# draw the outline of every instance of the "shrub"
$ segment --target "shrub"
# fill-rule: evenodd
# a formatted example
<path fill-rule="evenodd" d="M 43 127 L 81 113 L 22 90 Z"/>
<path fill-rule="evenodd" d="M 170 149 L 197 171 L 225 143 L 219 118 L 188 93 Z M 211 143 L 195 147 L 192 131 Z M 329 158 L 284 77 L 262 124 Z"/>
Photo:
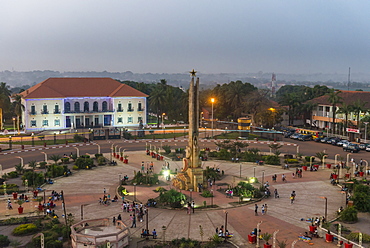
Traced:
<path fill-rule="evenodd" d="M 158 192 L 162 192 L 167 191 L 162 187 L 160 186 L 156 188 L 155 191 Z"/>
<path fill-rule="evenodd" d="M 47 162 L 43 161 L 41 162 L 39 162 L 39 166 L 42 170 L 43 169 L 46 167 Z"/>
<path fill-rule="evenodd" d="M 77 158 L 75 163 L 78 168 L 81 169 L 90 169 L 93 165 L 93 160 L 90 158 L 88 157 L 84 157 L 80 156 L 82 157 Z M 88 156 L 86 155 L 85 155 L 83 156 Z"/>
<path fill-rule="evenodd" d="M 161 193 L 160 192 L 159 201 L 159 202 L 163 203 L 166 205 L 170 204 L 173 207 L 182 207 L 182 201 L 183 203 L 186 199 L 186 197 L 185 195 L 181 193 L 176 191 L 175 189 L 172 189 L 165 192 Z"/>
<path fill-rule="evenodd" d="M 354 241 L 358 241 L 359 239 L 359 233 L 355 232 L 350 233 L 349 235 L 345 236 L 346 239 Z M 362 241 L 365 243 L 369 243 L 370 241 L 370 235 L 363 233 L 362 234 Z"/>
<path fill-rule="evenodd" d="M 309 156 L 305 156 L 305 161 L 308 162 L 312 161 L 313 163 L 315 161 L 315 157 L 312 157 L 312 158 Z"/>
<path fill-rule="evenodd" d="M 298 163 L 298 159 L 286 159 L 286 161 L 285 159 L 286 163 L 290 164 L 294 163 Z"/>
<path fill-rule="evenodd" d="M 23 181 L 27 179 L 28 181 L 29 186 L 36 186 L 40 185 L 44 183 L 44 173 L 41 173 L 43 172 L 38 173 L 31 171 L 26 171 L 22 177 L 22 179 Z"/>
<path fill-rule="evenodd" d="M 97 159 L 98 165 L 104 165 L 106 161 L 105 157 L 102 156 L 98 156 Z"/>
<path fill-rule="evenodd" d="M 343 210 L 340 215 L 340 220 L 342 220 L 344 222 L 351 222 L 349 223 L 357 222 L 358 220 L 357 213 L 358 213 L 356 209 L 355 208 L 351 206 Z"/>
<path fill-rule="evenodd" d="M 9 240 L 8 236 L 2 235 L 0 235 L 0 247 L 6 247 L 10 244 L 10 240 Z"/>
<path fill-rule="evenodd" d="M 17 178 L 19 175 L 17 171 L 12 171 L 8 173 L 8 177 L 11 178 Z"/>
<path fill-rule="evenodd" d="M 208 198 L 209 197 L 213 197 L 213 193 L 212 192 L 208 190 L 204 190 L 201 195 L 202 196 Z"/>
<path fill-rule="evenodd" d="M 68 164 L 69 162 L 69 157 L 64 157 L 62 158 L 61 159 L 62 163 L 64 164 Z"/>
<path fill-rule="evenodd" d="M 164 150 L 166 155 L 167 154 L 171 153 L 171 146 L 167 145 L 165 145 L 162 147 Z"/>
<path fill-rule="evenodd" d="M 64 173 L 64 168 L 55 164 L 52 164 L 52 165 L 48 167 L 47 177 L 55 178 L 56 177 L 62 176 Z"/>
<path fill-rule="evenodd" d="M 98 157 L 100 157 L 104 155 L 100 153 L 101 154 L 95 154 L 95 158 L 98 159 Z"/>
<path fill-rule="evenodd" d="M 73 170 L 79 170 L 78 166 L 74 165 L 73 168 Z"/>
<path fill-rule="evenodd" d="M 76 134 L 75 134 L 73 138 L 74 141 L 77 142 L 83 142 L 85 138 L 83 136 Z"/>
<path fill-rule="evenodd" d="M 27 235 L 36 233 L 38 231 L 36 225 L 31 223 L 32 224 L 23 224 L 17 227 L 13 230 L 12 234 L 16 236 Z"/>
<path fill-rule="evenodd" d="M 262 156 L 262 160 L 267 164 L 274 165 L 280 165 L 280 160 L 279 156 L 275 155 L 268 155 L 266 156 Z"/>

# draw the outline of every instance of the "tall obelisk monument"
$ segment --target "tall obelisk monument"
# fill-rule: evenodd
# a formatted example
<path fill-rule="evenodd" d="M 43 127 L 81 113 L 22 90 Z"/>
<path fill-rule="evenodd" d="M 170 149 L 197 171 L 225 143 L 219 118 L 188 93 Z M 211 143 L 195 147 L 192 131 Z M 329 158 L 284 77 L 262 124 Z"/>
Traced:
<path fill-rule="evenodd" d="M 183 166 L 182 171 L 178 173 L 176 177 L 173 181 L 174 186 L 181 189 L 199 191 L 199 186 L 205 186 L 204 177 L 204 173 L 199 160 L 199 148 L 198 144 L 199 130 L 199 118 L 200 114 L 199 109 L 199 78 L 196 78 L 196 83 L 193 82 L 196 76 L 196 71 L 192 70 L 191 72 L 191 80 L 189 90 L 189 136 L 188 145 L 186 148 L 186 156 L 183 160 Z"/>

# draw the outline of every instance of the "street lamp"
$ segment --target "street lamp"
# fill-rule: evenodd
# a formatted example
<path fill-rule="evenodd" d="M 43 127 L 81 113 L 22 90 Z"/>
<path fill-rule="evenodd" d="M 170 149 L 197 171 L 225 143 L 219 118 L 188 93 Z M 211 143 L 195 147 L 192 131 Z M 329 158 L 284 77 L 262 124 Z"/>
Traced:
<path fill-rule="evenodd" d="M 263 169 L 262 174 L 262 186 L 264 183 L 264 177 L 265 171 Z"/>
<path fill-rule="evenodd" d="M 33 131 L 31 135 L 32 141 L 32 147 L 34 147 L 34 135 Z"/>
<path fill-rule="evenodd" d="M 75 147 L 73 148 L 77 150 L 77 158 L 81 157 L 80 156 L 79 148 Z"/>
<path fill-rule="evenodd" d="M 213 189 L 211 189 L 211 208 L 213 205 L 213 196 L 214 198 L 213 193 Z"/>
<path fill-rule="evenodd" d="M 162 124 L 163 134 L 163 138 L 165 138 L 165 128 L 164 121 L 164 117 L 166 114 L 167 113 L 162 113 Z"/>
<path fill-rule="evenodd" d="M 260 221 L 257 225 L 256 238 L 257 236 L 256 241 L 256 248 L 257 248 L 261 247 L 259 246 L 259 242 L 260 238 L 259 240 L 260 232 L 260 228 L 259 228 L 262 223 L 262 221 Z"/>
<path fill-rule="evenodd" d="M 19 158 L 21 161 L 21 165 L 23 168 L 24 164 L 24 161 L 22 157 L 18 156 L 15 158 Z"/>
<path fill-rule="evenodd" d="M 14 136 L 16 132 L 15 129 L 16 131 L 15 126 L 15 122 L 16 118 L 14 117 L 12 118 L 13 122 L 13 132 Z"/>
<path fill-rule="evenodd" d="M 362 160 L 366 163 L 365 170 L 365 179 L 366 181 L 368 170 L 368 161 L 366 160 Z"/>
<path fill-rule="evenodd" d="M 190 201 L 192 201 L 192 193 L 193 189 L 190 189 Z"/>
<path fill-rule="evenodd" d="M 320 198 L 325 199 L 325 218 L 327 222 L 327 197 L 324 197 L 320 196 Z"/>
<path fill-rule="evenodd" d="M 100 154 L 101 150 L 101 148 L 99 144 L 96 143 L 94 144 L 98 146 L 98 154 Z"/>
<path fill-rule="evenodd" d="M 367 125 L 370 123 L 368 122 L 364 122 L 365 126 L 365 143 L 367 143 Z"/>
<path fill-rule="evenodd" d="M 228 213 L 229 212 L 225 211 L 225 229 L 224 232 L 225 230 L 224 236 L 226 240 L 226 233 L 227 227 L 228 217 Z"/>
<path fill-rule="evenodd" d="M 326 155 L 324 155 L 322 161 L 323 170 L 325 167 L 324 166 L 325 162 L 325 158 L 329 157 Z"/>
<path fill-rule="evenodd" d="M 211 107 L 212 118 L 211 127 L 212 131 L 212 135 L 211 135 L 213 139 L 214 124 L 214 106 L 215 98 L 211 98 L 212 108 Z"/>
<path fill-rule="evenodd" d="M 44 161 L 47 162 L 47 153 L 46 152 L 42 152 L 40 153 L 44 154 Z"/>
<path fill-rule="evenodd" d="M 138 184 L 134 183 L 133 182 L 134 188 L 134 203 L 136 200 L 136 185 Z"/>

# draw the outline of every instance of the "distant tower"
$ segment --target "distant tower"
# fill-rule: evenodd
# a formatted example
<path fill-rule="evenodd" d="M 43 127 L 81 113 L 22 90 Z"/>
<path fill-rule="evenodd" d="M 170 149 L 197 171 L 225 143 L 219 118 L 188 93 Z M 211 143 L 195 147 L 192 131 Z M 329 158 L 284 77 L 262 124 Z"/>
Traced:
<path fill-rule="evenodd" d="M 271 86 L 271 97 L 274 97 L 275 96 L 276 84 L 276 74 L 274 73 L 272 73 Z"/>

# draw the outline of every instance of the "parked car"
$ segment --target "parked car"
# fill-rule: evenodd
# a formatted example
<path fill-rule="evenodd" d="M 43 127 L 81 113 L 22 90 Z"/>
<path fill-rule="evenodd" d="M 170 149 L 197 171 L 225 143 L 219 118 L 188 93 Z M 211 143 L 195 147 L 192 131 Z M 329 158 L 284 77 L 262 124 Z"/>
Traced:
<path fill-rule="evenodd" d="M 331 138 L 327 137 L 325 137 L 321 139 L 320 142 L 323 143 L 327 143 L 327 141 Z"/>
<path fill-rule="evenodd" d="M 359 143 L 359 147 L 361 150 L 365 150 L 368 144 L 361 143 L 360 145 Z"/>
<path fill-rule="evenodd" d="M 343 146 L 343 144 L 348 142 L 348 140 L 341 140 L 335 144 L 338 146 Z"/>
<path fill-rule="evenodd" d="M 365 149 L 367 152 L 370 152 L 370 144 L 368 144 Z"/>
<path fill-rule="evenodd" d="M 317 142 L 321 142 L 321 139 L 323 138 L 317 137 L 319 138 L 315 138 L 314 141 Z"/>
<path fill-rule="evenodd" d="M 344 141 L 342 147 L 344 147 L 344 148 L 348 146 L 350 143 L 351 142 L 347 141 L 345 143 Z"/>
<path fill-rule="evenodd" d="M 290 138 L 293 139 L 298 139 L 298 138 L 300 134 L 299 133 L 295 133 L 291 135 Z"/>
<path fill-rule="evenodd" d="M 288 132 L 284 132 L 283 134 L 285 138 L 288 138 L 296 132 L 290 132 L 292 131 Z"/>
<path fill-rule="evenodd" d="M 298 138 L 298 140 L 303 141 L 308 141 L 312 140 L 312 135 L 310 134 L 301 134 Z"/>
<path fill-rule="evenodd" d="M 336 145 L 337 143 L 341 141 L 341 139 L 336 137 L 337 138 L 332 139 L 331 142 L 332 145 Z"/>
<path fill-rule="evenodd" d="M 343 151 L 354 153 L 358 153 L 360 150 L 359 146 L 356 144 L 352 144 L 351 142 L 348 146 L 343 148 Z"/>

